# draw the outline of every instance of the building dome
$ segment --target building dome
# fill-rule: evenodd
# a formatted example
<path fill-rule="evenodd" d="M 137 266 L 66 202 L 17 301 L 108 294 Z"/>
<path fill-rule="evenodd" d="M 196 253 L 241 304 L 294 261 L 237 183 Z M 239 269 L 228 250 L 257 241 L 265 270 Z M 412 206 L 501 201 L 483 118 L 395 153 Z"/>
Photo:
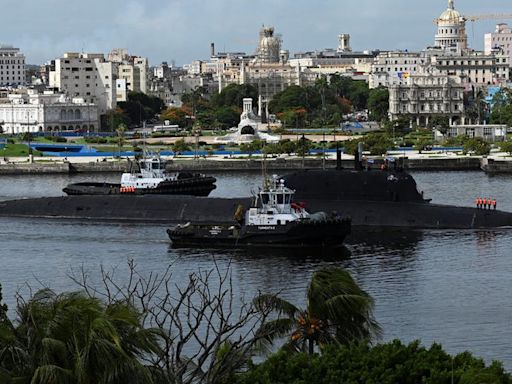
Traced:
<path fill-rule="evenodd" d="M 439 21 L 454 22 L 459 22 L 461 18 L 461 16 L 459 12 L 455 10 L 451 9 L 448 9 L 444 12 L 443 12 L 439 18 Z"/>
<path fill-rule="evenodd" d="M 467 20 L 454 8 L 454 0 L 448 0 L 448 7 L 440 16 L 437 20 L 438 29 L 435 38 L 435 46 L 445 49 L 456 50 L 463 50 L 467 48 L 467 38 L 465 25 Z"/>
<path fill-rule="evenodd" d="M 462 17 L 460 13 L 454 8 L 454 2 L 453 0 L 449 0 L 448 3 L 448 9 L 443 12 L 440 16 L 438 20 L 440 22 L 458 23 L 460 22 Z"/>
<path fill-rule="evenodd" d="M 281 39 L 277 36 L 274 35 L 274 27 L 263 27 L 260 31 L 260 36 L 257 54 L 259 61 L 263 63 L 275 63 L 279 62 L 279 53 L 281 49 Z"/>

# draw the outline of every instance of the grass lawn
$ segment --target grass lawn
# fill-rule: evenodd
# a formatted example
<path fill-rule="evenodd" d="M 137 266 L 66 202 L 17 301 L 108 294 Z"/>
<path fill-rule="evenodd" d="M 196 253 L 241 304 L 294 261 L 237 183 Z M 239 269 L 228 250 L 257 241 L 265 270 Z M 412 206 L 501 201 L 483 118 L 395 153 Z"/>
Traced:
<path fill-rule="evenodd" d="M 122 152 L 129 151 L 133 151 L 133 146 L 123 146 L 120 150 L 119 146 L 106 146 L 108 145 L 103 146 L 95 145 L 91 145 L 91 147 L 96 149 L 99 152 L 117 152 L 121 151 Z"/>
<path fill-rule="evenodd" d="M 7 157 L 28 157 L 28 146 L 23 144 L 7 144 L 5 149 L 0 149 L 0 156 Z M 42 156 L 42 153 L 38 151 L 33 151 L 33 155 L 36 156 Z"/>

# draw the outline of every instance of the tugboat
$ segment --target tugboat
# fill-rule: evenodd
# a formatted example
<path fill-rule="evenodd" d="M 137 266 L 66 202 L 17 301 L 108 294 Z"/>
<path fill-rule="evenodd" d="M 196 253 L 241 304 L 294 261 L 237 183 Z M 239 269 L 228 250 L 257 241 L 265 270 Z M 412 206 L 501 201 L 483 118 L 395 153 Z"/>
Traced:
<path fill-rule="evenodd" d="M 309 213 L 303 203 L 294 203 L 293 198 L 295 191 L 285 187 L 284 180 L 274 177 L 254 198 L 254 205 L 245 212 L 241 204 L 235 212 L 235 223 L 180 224 L 166 231 L 174 247 L 187 246 L 210 246 L 233 247 L 259 246 L 268 247 L 302 247 L 306 246 L 325 247 L 340 245 L 351 230 L 351 218 L 343 217 L 334 212 L 330 216 L 323 212 Z"/>
<path fill-rule="evenodd" d="M 210 192 L 217 187 L 213 184 L 217 181 L 214 177 L 186 172 L 166 173 L 166 162 L 162 160 L 159 156 L 150 157 L 144 156 L 129 172 L 121 174 L 121 184 L 100 182 L 86 182 L 70 184 L 62 190 L 69 195 L 116 195 L 120 194 L 131 195 L 159 194 L 174 195 L 183 195 L 208 196 Z"/>

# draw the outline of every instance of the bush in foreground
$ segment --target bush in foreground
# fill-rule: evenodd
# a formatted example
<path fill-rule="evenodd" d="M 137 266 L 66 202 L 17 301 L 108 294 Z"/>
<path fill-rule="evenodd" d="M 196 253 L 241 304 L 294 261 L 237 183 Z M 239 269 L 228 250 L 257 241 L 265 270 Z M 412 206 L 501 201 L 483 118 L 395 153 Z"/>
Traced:
<path fill-rule="evenodd" d="M 331 345 L 324 348 L 321 355 L 310 356 L 305 353 L 291 353 L 283 350 L 273 355 L 261 364 L 250 367 L 249 371 L 239 377 L 239 384 L 302 383 L 329 384 L 339 383 L 350 384 L 377 384 L 390 383 L 413 384 L 417 383 L 428 384 L 512 383 L 511 376 L 503 370 L 501 363 L 493 362 L 489 367 L 480 359 L 473 357 L 468 351 L 452 357 L 444 351 L 439 344 L 433 344 L 429 349 L 422 347 L 418 341 L 406 345 L 397 340 L 392 342 L 371 347 L 366 345 L 337 346 Z"/>

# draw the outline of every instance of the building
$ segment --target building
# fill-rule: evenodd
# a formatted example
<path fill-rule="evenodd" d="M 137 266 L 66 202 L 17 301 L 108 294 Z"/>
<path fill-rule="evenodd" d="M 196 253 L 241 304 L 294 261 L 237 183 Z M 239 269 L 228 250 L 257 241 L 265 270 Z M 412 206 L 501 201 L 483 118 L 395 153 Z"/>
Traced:
<path fill-rule="evenodd" d="M 466 51 L 461 54 L 443 51 L 431 56 L 430 58 L 431 66 L 442 74 L 461 76 L 468 90 L 485 88 L 490 85 L 506 84 L 510 79 L 510 66 L 509 57 L 500 50 L 497 50 L 488 55 L 483 52 L 475 51 Z"/>
<path fill-rule="evenodd" d="M 293 58 L 288 60 L 289 64 L 294 67 L 301 67 L 302 84 L 314 83 L 319 77 L 337 74 L 352 78 L 351 79 L 368 81 L 374 60 L 378 53 L 378 51 L 353 52 L 350 43 L 350 34 L 340 34 L 338 37 L 339 44 L 337 49 L 327 49 L 311 52 L 306 52 L 296 53 Z"/>
<path fill-rule="evenodd" d="M 119 64 L 117 68 L 118 74 L 118 81 L 122 79 L 122 84 L 126 87 L 123 91 L 125 96 L 117 101 L 127 101 L 126 97 L 127 91 L 131 91 L 140 92 L 141 86 L 141 74 L 138 68 L 131 64 Z M 120 83 L 118 82 L 117 87 Z"/>
<path fill-rule="evenodd" d="M 429 125 L 431 119 L 435 117 L 447 117 L 451 124 L 464 122 L 464 91 L 465 89 L 460 76 L 451 76 L 427 73 L 425 74 L 414 74 L 408 77 L 405 84 L 397 84 L 390 86 L 389 109 L 389 116 L 391 120 L 395 120 L 400 117 L 405 117 L 409 118 L 412 124 L 425 127 Z"/>
<path fill-rule="evenodd" d="M 468 48 L 468 42 L 465 25 L 466 21 L 464 17 L 455 9 L 454 0 L 448 0 L 448 7 L 440 16 L 437 20 L 437 32 L 435 36 L 435 41 L 434 46 L 443 50 L 457 52 L 461 53 Z"/>
<path fill-rule="evenodd" d="M 425 64 L 426 60 L 425 55 L 419 52 L 397 51 L 381 52 L 375 57 L 373 65 L 371 67 L 369 78 L 369 86 L 371 89 L 381 87 L 388 87 L 394 85 L 398 85 L 405 84 L 410 75 L 418 73 L 420 70 L 420 66 Z"/>
<path fill-rule="evenodd" d="M 4 133 L 11 134 L 19 134 L 25 132 L 53 132 L 72 131 L 91 132 L 99 130 L 99 120 L 98 109 L 95 104 L 85 102 L 82 98 L 70 98 L 63 94 L 55 93 L 48 91 L 42 94 L 38 93 L 33 90 L 26 90 L 26 92 L 20 93 L 13 93 L 8 95 L 8 101 L 0 104 L 0 124 Z"/>
<path fill-rule="evenodd" d="M 508 58 L 509 66 L 512 62 L 512 29 L 505 23 L 501 23 L 496 25 L 495 32 L 485 34 L 484 40 L 485 52 L 486 55 L 491 55 L 493 51 L 497 50 L 501 50 Z"/>
<path fill-rule="evenodd" d="M 493 142 L 506 140 L 508 125 L 452 125 L 447 130 L 445 134 L 441 133 L 438 129 L 434 129 L 434 138 L 437 140 L 441 140 L 452 137 L 465 136 L 472 138 L 478 137 Z"/>
<path fill-rule="evenodd" d="M 148 93 L 148 86 L 150 70 L 149 69 L 149 62 L 147 58 L 139 57 L 134 57 L 133 62 L 134 68 L 138 69 L 139 73 L 139 86 L 138 91 L 144 93 Z"/>
<path fill-rule="evenodd" d="M 0 86 L 18 86 L 26 83 L 25 76 L 25 57 L 23 53 L 21 53 L 19 48 L 15 48 L 7 45 L 0 45 Z"/>
<path fill-rule="evenodd" d="M 117 104 L 116 93 L 117 65 L 114 63 L 106 61 L 103 54 L 79 53 L 68 52 L 63 55 L 63 57 L 55 60 L 49 75 L 49 83 L 51 88 L 56 88 L 70 98 L 82 98 L 85 102 L 97 105 L 101 114 L 104 114 L 107 110 L 115 108 Z"/>
<path fill-rule="evenodd" d="M 118 74 L 118 78 L 126 80 L 127 92 L 129 91 L 147 93 L 148 89 L 149 74 L 149 62 L 147 58 L 136 56 L 130 56 L 127 49 L 117 48 L 111 51 L 108 56 L 108 61 L 115 64 Z M 127 100 L 118 100 L 122 102 Z"/>

